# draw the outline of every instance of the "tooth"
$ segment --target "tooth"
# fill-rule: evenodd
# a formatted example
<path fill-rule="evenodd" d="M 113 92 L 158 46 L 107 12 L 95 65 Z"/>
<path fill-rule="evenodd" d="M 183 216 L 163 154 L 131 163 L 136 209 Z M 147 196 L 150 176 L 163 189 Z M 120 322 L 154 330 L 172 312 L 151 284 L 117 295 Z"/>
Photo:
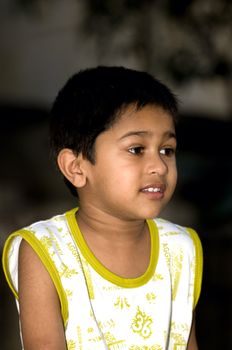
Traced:
<path fill-rule="evenodd" d="M 146 189 L 145 190 L 145 191 L 150 192 L 159 192 L 160 190 L 160 188 L 148 188 Z"/>

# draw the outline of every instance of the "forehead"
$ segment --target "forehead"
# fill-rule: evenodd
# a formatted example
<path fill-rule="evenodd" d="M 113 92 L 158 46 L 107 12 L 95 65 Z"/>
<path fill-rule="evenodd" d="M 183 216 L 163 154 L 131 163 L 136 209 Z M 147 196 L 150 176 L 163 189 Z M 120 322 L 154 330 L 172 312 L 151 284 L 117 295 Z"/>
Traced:
<path fill-rule="evenodd" d="M 140 129 L 155 132 L 155 130 L 159 131 L 166 130 L 175 131 L 174 119 L 172 115 L 161 107 L 160 106 L 148 105 L 138 109 L 135 105 L 131 105 L 123 110 L 118 118 L 116 118 L 115 123 L 110 127 L 111 131 L 120 133 L 121 132 L 130 132 L 130 130 Z"/>

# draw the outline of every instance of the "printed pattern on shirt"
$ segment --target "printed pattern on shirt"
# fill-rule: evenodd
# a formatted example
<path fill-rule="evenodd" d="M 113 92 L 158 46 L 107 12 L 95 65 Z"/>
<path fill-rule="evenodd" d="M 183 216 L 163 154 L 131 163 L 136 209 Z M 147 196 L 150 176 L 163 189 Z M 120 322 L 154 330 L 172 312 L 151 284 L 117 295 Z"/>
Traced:
<path fill-rule="evenodd" d="M 75 239 L 65 215 L 60 215 L 46 221 L 34 224 L 27 228 L 39 241 L 41 245 L 50 257 L 57 271 L 68 302 L 68 316 L 67 325 L 65 330 L 68 350 L 101 350 L 105 349 L 116 350 L 186 350 L 192 319 L 192 309 L 194 294 L 196 264 L 195 253 L 195 248 L 191 238 L 186 229 L 161 219 L 153 220 L 159 236 L 159 254 L 156 267 L 149 281 L 138 287 L 125 288 L 115 284 L 102 277 L 98 270 L 93 267 L 83 254 Z M 9 258 L 14 258 L 14 254 L 9 254 Z"/>

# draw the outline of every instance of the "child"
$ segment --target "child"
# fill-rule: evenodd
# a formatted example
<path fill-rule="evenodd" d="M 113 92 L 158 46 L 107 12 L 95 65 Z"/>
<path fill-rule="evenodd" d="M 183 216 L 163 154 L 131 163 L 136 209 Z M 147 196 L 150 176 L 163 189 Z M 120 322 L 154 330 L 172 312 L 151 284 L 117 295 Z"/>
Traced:
<path fill-rule="evenodd" d="M 67 349 L 98 350 L 104 349 L 153 350 L 197 350 L 194 321 L 194 312 L 200 293 L 202 273 L 202 254 L 200 241 L 195 231 L 158 218 L 159 214 L 169 201 L 174 191 L 177 178 L 175 155 L 176 146 L 175 123 L 177 112 L 177 103 L 175 97 L 165 85 L 146 73 L 120 67 L 98 67 L 81 71 L 69 80 L 59 94 L 52 108 L 50 133 L 52 149 L 59 168 L 71 192 L 78 197 L 78 207 L 48 220 L 35 223 L 10 235 L 4 247 L 3 260 L 4 270 L 9 284 L 16 297 L 19 310 L 23 345 L 25 350 L 63 350 Z"/>

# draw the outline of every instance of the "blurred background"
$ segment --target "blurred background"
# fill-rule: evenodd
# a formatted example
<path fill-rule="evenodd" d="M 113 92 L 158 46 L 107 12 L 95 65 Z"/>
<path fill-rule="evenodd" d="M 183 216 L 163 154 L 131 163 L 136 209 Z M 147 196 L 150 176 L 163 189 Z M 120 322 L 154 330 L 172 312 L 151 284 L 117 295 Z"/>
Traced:
<path fill-rule="evenodd" d="M 76 205 L 50 159 L 48 143 L 48 116 L 51 105 L 58 91 L 72 74 L 81 69 L 98 65 L 121 65 L 150 72 L 172 88 L 180 100 L 180 120 L 177 128 L 179 180 L 175 196 L 162 216 L 179 224 L 195 227 L 202 241 L 204 252 L 204 274 L 201 298 L 197 307 L 197 334 L 200 349 L 232 350 L 232 274 L 231 270 L 232 256 L 232 101 L 232 2 L 228 0 L 87 0 L 0 0 L 0 111 L 1 115 L 0 140 L 0 251 L 9 232 L 33 222 L 67 210 Z M 0 350 L 19 350 L 18 316 L 13 298 L 0 270 Z"/>

